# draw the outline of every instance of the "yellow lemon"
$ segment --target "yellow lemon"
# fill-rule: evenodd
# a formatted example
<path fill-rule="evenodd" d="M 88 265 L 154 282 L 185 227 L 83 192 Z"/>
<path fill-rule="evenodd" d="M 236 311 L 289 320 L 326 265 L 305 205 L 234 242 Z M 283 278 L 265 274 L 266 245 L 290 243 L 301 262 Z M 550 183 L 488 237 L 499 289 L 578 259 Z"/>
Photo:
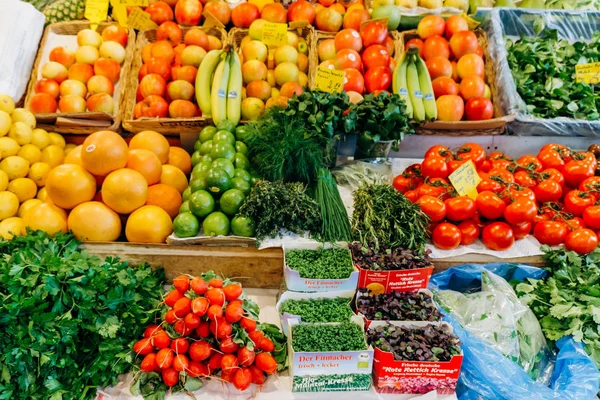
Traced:
<path fill-rule="evenodd" d="M 65 148 L 66 144 L 65 140 L 60 134 L 51 132 L 53 133 L 48 133 L 50 140 L 50 144 L 52 145 L 56 145 L 63 149 Z"/>
<path fill-rule="evenodd" d="M 2 191 L 0 194 L 0 221 L 5 219 L 16 215 L 18 211 L 19 205 L 19 201 L 16 195 L 9 191 Z"/>
<path fill-rule="evenodd" d="M 24 122 L 16 122 L 13 123 L 8 135 L 11 138 L 17 141 L 20 146 L 31 143 L 32 137 L 32 131 L 31 127 Z"/>
<path fill-rule="evenodd" d="M 41 161 L 41 150 L 33 144 L 27 144 L 22 146 L 17 155 L 27 160 L 31 164 Z"/>
<path fill-rule="evenodd" d="M 20 148 L 19 144 L 13 139 L 9 137 L 0 137 L 0 159 L 3 159 L 7 157 L 17 155 Z"/>
<path fill-rule="evenodd" d="M 4 171 L 0 170 L 0 191 L 5 191 L 7 188 L 9 181 L 8 176 Z"/>
<path fill-rule="evenodd" d="M 37 187 L 36 183 L 32 180 L 28 178 L 17 178 L 9 183 L 7 190 L 16 194 L 20 204 L 27 200 L 32 199 L 36 196 L 37 192 Z"/>
<path fill-rule="evenodd" d="M 13 112 L 15 108 L 15 104 L 13 100 L 9 95 L 5 94 L 0 94 L 0 110 L 1 110 L 9 114 Z"/>
<path fill-rule="evenodd" d="M 31 144 L 32 144 L 39 148 L 40 150 L 43 149 L 51 144 L 50 136 L 49 135 L 45 130 L 41 129 L 37 128 L 39 129 L 34 129 L 32 132 L 32 139 Z"/>
<path fill-rule="evenodd" d="M 27 177 L 34 181 L 39 188 L 45 186 L 46 178 L 47 180 L 48 175 L 52 168 L 47 164 L 43 162 L 37 162 L 32 165 L 31 166 Z"/>
<path fill-rule="evenodd" d="M 47 188 L 43 187 L 38 191 L 36 198 L 42 201 L 43 202 L 47 202 L 48 198 L 46 189 Z"/>
<path fill-rule="evenodd" d="M 67 156 L 71 151 L 77 147 L 77 145 L 70 143 L 68 145 L 67 143 L 64 149 L 65 156 Z"/>
<path fill-rule="evenodd" d="M 41 161 L 48 164 L 53 168 L 57 166 L 62 164 L 64 160 L 64 151 L 60 146 L 52 144 L 48 146 L 42 150 L 42 154 Z"/>
<path fill-rule="evenodd" d="M 18 236 L 24 233 L 24 226 L 22 218 L 16 217 L 10 217 L 0 222 L 0 236 L 5 239 L 9 240 L 13 238 L 13 236 Z"/>
<path fill-rule="evenodd" d="M 43 203 L 43 201 L 39 199 L 33 198 L 35 199 L 31 199 L 27 200 L 21 204 L 18 210 L 18 217 L 19 217 L 23 218 L 25 214 L 26 213 L 35 206 Z"/>
<path fill-rule="evenodd" d="M 11 116 L 13 123 L 18 122 L 23 122 L 27 124 L 32 129 L 34 129 L 36 125 L 36 120 L 34 115 L 28 110 L 21 108 L 16 108 L 11 114 Z"/>
<path fill-rule="evenodd" d="M 10 182 L 11 181 L 18 178 L 22 178 L 27 176 L 29 169 L 29 162 L 23 158 L 18 156 L 10 156 L 0 162 L 0 170 L 4 171 L 7 175 Z"/>
<path fill-rule="evenodd" d="M 10 131 L 12 124 L 12 120 L 10 116 L 7 112 L 0 110 L 0 136 L 4 136 Z"/>

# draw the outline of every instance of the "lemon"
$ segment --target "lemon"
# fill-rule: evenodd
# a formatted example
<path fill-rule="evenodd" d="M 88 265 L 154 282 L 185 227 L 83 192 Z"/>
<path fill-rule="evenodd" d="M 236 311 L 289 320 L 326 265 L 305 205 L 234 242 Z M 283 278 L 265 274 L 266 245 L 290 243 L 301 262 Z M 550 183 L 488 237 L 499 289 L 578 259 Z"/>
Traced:
<path fill-rule="evenodd" d="M 46 188 L 44 187 L 42 187 L 38 192 L 36 199 L 38 199 L 42 201 L 42 202 L 46 202 L 48 198 Z"/>
<path fill-rule="evenodd" d="M 13 236 L 18 236 L 24 234 L 24 227 L 23 220 L 18 217 L 10 217 L 0 222 L 0 237 L 5 238 L 3 239 L 9 240 L 13 238 Z"/>
<path fill-rule="evenodd" d="M 63 149 L 65 148 L 66 144 L 65 140 L 60 134 L 52 132 L 48 134 L 50 139 L 50 144 L 52 145 L 56 145 Z"/>
<path fill-rule="evenodd" d="M 32 139 L 31 144 L 35 145 L 37 147 L 41 150 L 50 145 L 50 136 L 45 130 L 37 128 L 39 129 L 34 129 L 32 132 Z"/>
<path fill-rule="evenodd" d="M 38 162 L 41 160 L 41 151 L 39 148 L 32 144 L 27 144 L 23 146 L 22 146 L 17 155 L 27 160 L 31 164 Z"/>
<path fill-rule="evenodd" d="M 10 116 L 7 112 L 0 110 L 0 136 L 5 136 L 10 130 L 12 125 L 12 121 Z"/>
<path fill-rule="evenodd" d="M 17 214 L 19 206 L 19 201 L 16 195 L 9 191 L 2 191 L 0 194 L 0 221 L 1 221 L 7 218 L 15 216 Z"/>
<path fill-rule="evenodd" d="M 43 201 L 39 199 L 35 198 L 27 200 L 21 204 L 18 210 L 18 217 L 19 217 L 23 218 L 26 212 L 27 212 L 35 206 L 43 203 Z"/>
<path fill-rule="evenodd" d="M 9 114 L 13 112 L 15 108 L 15 104 L 13 100 L 9 95 L 5 94 L 0 94 L 0 110 L 1 110 Z"/>
<path fill-rule="evenodd" d="M 7 189 L 9 181 L 8 176 L 4 171 L 0 170 L 0 191 L 4 191 Z"/>
<path fill-rule="evenodd" d="M 42 150 L 42 154 L 41 161 L 48 164 L 52 168 L 62 164 L 64 160 L 64 152 L 62 148 L 57 145 L 51 144 Z"/>
<path fill-rule="evenodd" d="M 26 177 L 29 171 L 29 162 L 23 158 L 18 156 L 10 156 L 0 162 L 0 170 L 4 171 L 7 175 L 10 182 L 11 181 L 18 178 L 22 178 Z"/>
<path fill-rule="evenodd" d="M 43 162 L 36 162 L 29 168 L 28 178 L 34 181 L 39 188 L 45 186 L 46 180 L 48 175 L 52 168 L 47 164 Z"/>
<path fill-rule="evenodd" d="M 7 157 L 17 155 L 20 149 L 19 144 L 13 139 L 9 137 L 0 137 L 0 159 L 3 159 Z"/>
<path fill-rule="evenodd" d="M 27 200 L 35 198 L 38 189 L 36 183 L 32 180 L 28 178 L 17 178 L 9 183 L 7 190 L 14 193 L 17 197 L 20 203 L 22 203 Z"/>
<path fill-rule="evenodd" d="M 17 141 L 20 146 L 31 143 L 32 137 L 32 130 L 26 123 L 22 122 L 13 123 L 8 135 L 11 138 Z"/>
<path fill-rule="evenodd" d="M 64 150 L 65 158 L 75 147 L 76 149 L 77 145 L 70 143 L 65 146 Z"/>
<path fill-rule="evenodd" d="M 29 111 L 25 109 L 21 108 L 16 108 L 11 114 L 11 116 L 13 123 L 18 122 L 23 122 L 27 124 L 32 129 L 34 129 L 36 125 L 36 120 L 34 115 Z"/>

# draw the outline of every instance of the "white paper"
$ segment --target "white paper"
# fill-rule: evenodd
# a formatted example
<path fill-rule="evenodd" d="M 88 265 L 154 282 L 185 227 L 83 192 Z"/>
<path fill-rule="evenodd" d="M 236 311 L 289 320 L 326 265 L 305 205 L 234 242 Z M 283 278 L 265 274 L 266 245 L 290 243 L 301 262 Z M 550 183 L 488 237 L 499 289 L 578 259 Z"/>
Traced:
<path fill-rule="evenodd" d="M 2 11 L 0 17 L 0 93 L 9 95 L 15 102 L 19 102 L 25 93 L 44 27 L 45 17 L 31 5 L 17 0 L 2 0 Z"/>

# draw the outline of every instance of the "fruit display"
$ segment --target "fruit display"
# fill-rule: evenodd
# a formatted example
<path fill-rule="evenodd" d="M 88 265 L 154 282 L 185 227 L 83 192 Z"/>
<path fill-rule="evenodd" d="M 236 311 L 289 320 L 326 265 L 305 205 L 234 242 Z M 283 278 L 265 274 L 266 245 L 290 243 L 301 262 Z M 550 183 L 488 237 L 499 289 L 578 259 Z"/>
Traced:
<path fill-rule="evenodd" d="M 118 113 L 119 103 L 124 85 L 122 77 L 126 75 L 128 70 L 126 59 L 127 51 L 133 44 L 128 45 L 129 39 L 129 31 L 115 24 L 104 26 L 100 33 L 91 29 L 81 29 L 76 36 L 76 41 L 74 35 L 64 35 L 63 45 L 54 47 L 47 54 L 43 51 L 43 57 L 39 58 L 38 70 L 31 84 L 26 107 L 35 114 L 50 114 L 57 113 L 64 114 L 92 112 L 108 114 L 115 117 Z"/>
<path fill-rule="evenodd" d="M 400 10 L 405 11 L 408 9 L 412 9 L 419 8 L 433 10 L 445 8 L 451 8 L 458 9 L 465 13 L 469 11 L 469 0 L 375 0 L 370 4 L 373 9 L 372 14 L 384 16 L 393 15 L 391 10 L 395 9 L 398 10 L 398 20 L 401 14 Z"/>

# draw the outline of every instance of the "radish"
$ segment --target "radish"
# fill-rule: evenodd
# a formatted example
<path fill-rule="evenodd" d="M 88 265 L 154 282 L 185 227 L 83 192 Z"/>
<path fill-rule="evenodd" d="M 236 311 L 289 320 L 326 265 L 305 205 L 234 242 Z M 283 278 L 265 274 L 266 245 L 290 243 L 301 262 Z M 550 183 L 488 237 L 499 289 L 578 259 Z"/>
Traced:
<path fill-rule="evenodd" d="M 225 353 L 234 353 L 238 350 L 239 346 L 237 343 L 235 343 L 231 337 L 229 337 L 222 340 L 221 339 L 220 346 L 220 350 Z"/>
<path fill-rule="evenodd" d="M 184 355 L 182 354 L 178 354 L 174 359 L 172 367 L 177 371 L 182 372 L 187 370 L 189 366 L 189 362 L 188 358 Z"/>
<path fill-rule="evenodd" d="M 275 373 L 277 369 L 277 363 L 271 355 L 267 353 L 258 353 L 255 358 L 255 365 L 261 370 L 269 375 Z"/>
<path fill-rule="evenodd" d="M 191 310 L 191 301 L 190 299 L 186 297 L 182 297 L 174 304 L 173 309 L 173 310 L 175 314 L 178 318 L 184 318 Z"/>
<path fill-rule="evenodd" d="M 235 323 L 239 321 L 240 321 L 243 316 L 244 312 L 243 307 L 241 306 L 237 303 L 231 303 L 233 304 L 228 304 L 226 308 L 225 315 L 228 322 Z"/>
<path fill-rule="evenodd" d="M 175 386 L 179 381 L 179 372 L 172 368 L 167 368 L 162 371 L 162 377 L 165 384 L 169 387 Z"/>
<path fill-rule="evenodd" d="M 255 331 L 257 325 L 256 321 L 250 318 L 246 317 L 242 317 L 240 321 L 240 325 L 245 331 L 249 333 Z"/>
<path fill-rule="evenodd" d="M 164 320 L 169 324 L 172 325 L 176 323 L 178 319 L 173 310 L 170 310 L 166 312 Z"/>
<path fill-rule="evenodd" d="M 223 316 L 223 312 L 222 305 L 211 305 L 208 310 L 207 313 L 208 318 L 212 320 L 215 320 L 222 317 Z"/>
<path fill-rule="evenodd" d="M 209 337 L 210 333 L 210 324 L 207 322 L 203 321 L 197 329 L 196 327 L 196 332 L 200 338 L 205 338 Z"/>
<path fill-rule="evenodd" d="M 249 369 L 252 375 L 252 383 L 254 383 L 260 385 L 264 384 L 264 383 L 266 379 L 264 372 L 261 370 L 255 365 L 250 365 Z"/>
<path fill-rule="evenodd" d="M 146 338 L 150 338 L 157 334 L 159 332 L 163 330 L 160 326 L 156 325 L 151 325 L 147 327 L 144 332 L 144 337 Z"/>
<path fill-rule="evenodd" d="M 162 369 L 167 369 L 171 367 L 173 363 L 175 354 L 174 353 L 171 349 L 162 349 L 157 353 L 156 360 L 158 367 Z"/>
<path fill-rule="evenodd" d="M 208 282 L 208 286 L 214 288 L 222 288 L 223 286 L 223 280 L 222 280 L 219 278 L 213 278 Z"/>
<path fill-rule="evenodd" d="M 151 353 L 147 355 L 146 355 L 141 364 L 140 369 L 145 372 L 152 372 L 158 369 L 158 365 L 156 361 L 156 353 Z"/>
<path fill-rule="evenodd" d="M 237 284 L 230 284 L 226 286 L 223 289 L 224 294 L 227 301 L 232 301 L 237 299 L 242 293 L 242 289 L 241 285 Z"/>
<path fill-rule="evenodd" d="M 161 331 L 152 338 L 154 346 L 157 348 L 162 349 L 169 347 L 171 340 L 167 332 L 163 331 Z"/>
<path fill-rule="evenodd" d="M 238 368 L 238 361 L 236 356 L 232 354 L 228 354 L 224 355 L 221 361 L 221 369 L 226 372 L 226 371 L 230 371 L 235 369 Z"/>
<path fill-rule="evenodd" d="M 177 291 L 178 291 L 183 294 L 189 289 L 190 285 L 190 281 L 188 277 L 184 275 L 182 275 L 173 279 L 173 285 Z"/>
<path fill-rule="evenodd" d="M 212 346 L 208 342 L 204 341 L 197 341 L 192 343 L 189 349 L 189 355 L 192 360 L 197 361 L 202 361 L 209 358 L 212 350 Z"/>
<path fill-rule="evenodd" d="M 252 381 L 252 373 L 246 368 L 239 368 L 236 372 L 232 381 L 234 387 L 241 391 L 246 390 L 250 385 Z"/>
<path fill-rule="evenodd" d="M 193 278 L 190 284 L 191 289 L 197 294 L 201 295 L 205 294 L 208 289 L 208 286 L 205 280 L 201 278 Z"/>
<path fill-rule="evenodd" d="M 265 352 L 273 352 L 274 350 L 274 344 L 270 338 L 264 337 L 260 343 L 259 347 L 260 349 L 261 350 Z"/>
<path fill-rule="evenodd" d="M 172 290 L 174 291 L 169 292 L 165 298 L 165 304 L 170 307 L 173 307 L 176 302 L 183 297 L 184 297 L 182 293 L 177 290 Z"/>
<path fill-rule="evenodd" d="M 153 352 L 153 348 L 151 340 L 152 339 L 146 338 L 140 340 L 134 344 L 133 349 L 134 352 L 139 355 L 147 355 Z"/>
<path fill-rule="evenodd" d="M 172 341 L 170 347 L 176 354 L 184 354 L 188 352 L 189 347 L 189 343 L 187 339 L 181 337 Z"/>
<path fill-rule="evenodd" d="M 212 287 L 214 288 L 211 288 L 206 292 L 205 297 L 207 298 L 211 305 L 216 305 L 223 306 L 225 302 L 225 296 L 222 289 Z"/>
<path fill-rule="evenodd" d="M 238 361 L 241 366 L 243 366 L 247 367 L 252 365 L 255 359 L 255 353 L 254 351 L 250 350 L 246 347 L 242 347 L 240 348 L 239 348 L 237 353 Z"/>
<path fill-rule="evenodd" d="M 216 353 L 211 356 L 208 365 L 211 375 L 216 370 L 220 368 L 221 368 L 221 363 L 223 356 L 224 355 L 220 353 Z"/>
<path fill-rule="evenodd" d="M 193 300 L 191 305 L 191 309 L 194 314 L 199 317 L 201 317 L 205 315 L 210 305 L 207 299 L 203 297 L 198 297 Z"/>
<path fill-rule="evenodd" d="M 200 326 L 201 321 L 199 317 L 192 313 L 188 313 L 184 319 L 187 328 L 192 329 L 194 329 Z"/>

